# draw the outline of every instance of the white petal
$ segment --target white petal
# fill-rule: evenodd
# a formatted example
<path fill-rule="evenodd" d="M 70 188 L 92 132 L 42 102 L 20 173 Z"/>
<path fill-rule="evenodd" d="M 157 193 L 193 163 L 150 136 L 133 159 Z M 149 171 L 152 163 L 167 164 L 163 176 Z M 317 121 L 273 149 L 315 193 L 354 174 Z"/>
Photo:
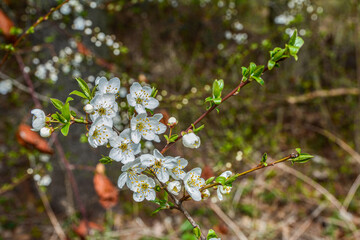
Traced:
<path fill-rule="evenodd" d="M 146 198 L 148 201 L 152 201 L 155 200 L 156 196 L 156 194 L 155 190 L 151 189 L 150 189 L 146 197 Z"/>
<path fill-rule="evenodd" d="M 142 113 L 146 113 L 145 107 L 144 106 L 140 104 L 136 104 L 135 107 L 136 112 L 140 114 Z"/>
<path fill-rule="evenodd" d="M 141 91 L 142 89 L 141 85 L 137 82 L 134 82 L 130 88 L 130 94 L 133 96 L 135 96 L 135 92 Z"/>
<path fill-rule="evenodd" d="M 141 193 L 135 192 L 134 191 L 133 196 L 134 201 L 138 202 L 142 202 L 145 198 L 143 194 Z"/>
<path fill-rule="evenodd" d="M 158 173 L 157 176 L 160 182 L 164 183 L 168 181 L 169 179 L 169 175 L 165 168 L 161 168 Z"/>
<path fill-rule="evenodd" d="M 129 105 L 133 107 L 136 105 L 136 101 L 134 97 L 130 94 L 127 94 L 127 100 Z"/>
<path fill-rule="evenodd" d="M 155 149 L 154 148 L 153 155 L 156 157 L 154 158 L 163 159 L 164 157 L 160 152 L 159 150 Z"/>
<path fill-rule="evenodd" d="M 115 94 L 119 92 L 120 88 L 120 79 L 116 77 L 111 79 L 110 79 L 109 83 L 108 81 L 109 93 Z"/>
<path fill-rule="evenodd" d="M 152 98 L 147 99 L 149 100 L 144 101 L 144 106 L 147 108 L 152 110 L 153 109 L 154 109 L 159 106 L 159 101 L 157 99 L 150 97 Z"/>
<path fill-rule="evenodd" d="M 112 148 L 109 154 L 109 157 L 114 160 L 118 162 L 122 161 L 124 158 L 123 152 L 118 148 Z"/>
<path fill-rule="evenodd" d="M 98 85 L 102 82 L 107 82 L 107 79 L 104 77 L 97 77 L 95 81 L 95 85 Z"/>
<path fill-rule="evenodd" d="M 156 134 L 161 134 L 165 132 L 167 128 L 166 125 L 165 125 L 161 123 L 159 123 L 158 127 L 156 129 Z"/>
<path fill-rule="evenodd" d="M 141 139 L 141 135 L 139 131 L 136 130 L 136 131 L 131 132 L 131 138 L 133 142 L 137 144 L 138 143 L 139 143 Z"/>
<path fill-rule="evenodd" d="M 144 86 L 142 89 L 149 95 L 151 95 L 152 91 L 152 88 L 148 86 Z"/>
<path fill-rule="evenodd" d="M 153 155 L 149 154 L 144 154 L 140 156 L 140 158 L 141 164 L 147 167 L 151 166 L 155 164 L 155 159 Z"/>
<path fill-rule="evenodd" d="M 231 176 L 232 174 L 232 172 L 230 171 L 227 171 L 223 172 L 220 176 L 227 178 Z"/>
<path fill-rule="evenodd" d="M 123 187 L 125 184 L 128 178 L 127 177 L 127 173 L 125 172 L 123 173 L 119 176 L 118 181 L 117 183 L 119 188 L 123 188 Z"/>
<path fill-rule="evenodd" d="M 185 186 L 186 190 L 195 202 L 196 201 L 200 201 L 202 200 L 201 196 L 201 192 L 197 189 L 189 187 L 186 184 Z"/>

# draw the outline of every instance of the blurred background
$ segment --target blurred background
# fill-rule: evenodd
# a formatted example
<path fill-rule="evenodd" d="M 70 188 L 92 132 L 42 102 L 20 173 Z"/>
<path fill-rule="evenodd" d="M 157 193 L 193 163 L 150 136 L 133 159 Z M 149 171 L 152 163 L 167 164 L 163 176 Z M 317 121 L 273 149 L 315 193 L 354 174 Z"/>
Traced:
<path fill-rule="evenodd" d="M 151 216 L 157 206 L 151 202 L 135 203 L 129 190 L 116 190 L 116 184 L 121 168 L 120 164 L 105 165 L 106 177 L 100 169 L 95 175 L 95 167 L 102 155 L 108 155 L 109 149 L 103 148 L 92 149 L 87 142 L 85 126 L 72 126 L 68 138 L 60 135 L 43 140 L 28 129 L 31 119 L 30 111 L 42 105 L 45 113 L 53 113 L 56 109 L 50 104 L 49 97 L 55 97 L 64 101 L 70 92 L 78 87 L 74 77 L 82 77 L 92 87 L 97 76 L 117 77 L 121 79 L 120 101 L 121 113 L 116 124 L 120 130 L 128 125 L 126 95 L 132 82 L 139 81 L 159 88 L 160 111 L 167 118 L 173 115 L 180 122 L 174 131 L 179 132 L 191 124 L 206 108 L 203 100 L 210 95 L 213 79 L 225 79 L 224 95 L 229 92 L 241 81 L 241 67 L 253 62 L 265 65 L 269 58 L 269 51 L 278 46 L 283 48 L 295 28 L 305 41 L 297 62 L 291 59 L 281 62 L 280 67 L 263 75 L 265 86 L 252 83 L 243 88 L 239 94 L 221 105 L 219 115 L 214 110 L 203 122 L 206 128 L 199 133 L 203 145 L 197 150 L 186 149 L 179 142 L 166 153 L 173 156 L 180 155 L 189 160 L 188 170 L 196 166 L 203 168 L 204 177 L 217 176 L 225 170 L 236 172 L 244 171 L 257 165 L 263 153 L 267 152 L 271 160 L 281 159 L 298 147 L 316 157 L 305 164 L 281 164 L 258 171 L 236 181 L 230 194 L 221 203 L 217 200 L 215 190 L 206 202 L 184 204 L 204 230 L 214 229 L 222 239 L 360 239 L 360 190 L 360 96 L 360 8 L 359 0 L 253 0 L 71 0 L 40 24 L 17 47 L 0 69 L 0 239 L 58 239 L 66 235 L 68 239 L 194 239 L 191 226 L 179 212 L 165 210 Z M 49 0 L 0 0 L 0 58 L 4 57 L 6 52 L 19 36 L 61 1 Z M 162 147 L 166 144 L 163 138 L 160 144 L 144 143 L 144 153 Z M 81 101 L 74 96 L 73 111 L 83 114 Z"/>

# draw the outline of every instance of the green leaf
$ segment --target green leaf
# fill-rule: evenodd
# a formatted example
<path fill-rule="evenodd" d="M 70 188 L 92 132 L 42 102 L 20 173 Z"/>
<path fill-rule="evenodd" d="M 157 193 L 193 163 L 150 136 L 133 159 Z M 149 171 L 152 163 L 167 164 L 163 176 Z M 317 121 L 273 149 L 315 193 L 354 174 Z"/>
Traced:
<path fill-rule="evenodd" d="M 68 102 L 65 104 L 64 104 L 61 110 L 63 117 L 68 121 L 70 121 L 70 115 L 71 117 L 70 112 L 70 107 Z"/>
<path fill-rule="evenodd" d="M 69 131 L 70 125 L 70 123 L 68 123 L 64 125 L 61 129 L 61 133 L 65 136 L 67 136 Z"/>
<path fill-rule="evenodd" d="M 76 95 L 82 98 L 87 99 L 88 99 L 86 95 L 83 93 L 79 91 L 75 90 L 73 91 L 68 95 Z"/>
<path fill-rule="evenodd" d="M 297 36 L 295 42 L 295 44 L 293 46 L 300 48 L 303 46 L 304 42 L 304 40 L 300 37 Z"/>
<path fill-rule="evenodd" d="M 301 148 L 297 148 L 295 149 L 298 154 L 300 155 L 301 153 Z"/>
<path fill-rule="evenodd" d="M 67 97 L 65 104 L 66 103 L 67 103 L 74 100 L 72 97 Z"/>
<path fill-rule="evenodd" d="M 255 70 L 256 68 L 256 64 L 252 62 L 251 62 L 249 66 L 249 69 L 251 75 Z"/>
<path fill-rule="evenodd" d="M 253 76 L 260 77 L 262 74 L 264 69 L 264 65 L 260 65 L 256 67 L 253 73 Z"/>
<path fill-rule="evenodd" d="M 151 213 L 151 215 L 155 215 L 157 213 L 161 210 L 163 209 L 163 207 L 159 207 Z"/>
<path fill-rule="evenodd" d="M 275 62 L 279 60 L 283 57 L 284 57 L 284 53 L 286 52 L 286 49 L 280 49 L 272 58 L 273 62 L 274 60 Z"/>
<path fill-rule="evenodd" d="M 265 164 L 267 160 L 267 153 L 264 153 L 262 157 L 261 164 L 264 165 L 265 165 Z"/>
<path fill-rule="evenodd" d="M 151 97 L 155 98 L 158 92 L 158 91 L 154 86 L 152 89 Z"/>
<path fill-rule="evenodd" d="M 215 181 L 216 182 L 222 184 L 220 185 L 224 185 L 226 180 L 226 178 L 222 176 L 220 176 L 216 178 Z"/>
<path fill-rule="evenodd" d="M 259 84 L 263 86 L 265 84 L 264 80 L 260 77 L 252 76 L 251 78 L 255 79 Z"/>
<path fill-rule="evenodd" d="M 268 63 L 268 69 L 271 70 L 273 69 L 276 63 L 275 61 L 269 60 Z"/>
<path fill-rule="evenodd" d="M 209 177 L 211 178 L 207 179 L 205 183 L 206 185 L 212 182 L 215 178 L 216 177 Z"/>
<path fill-rule="evenodd" d="M 201 236 L 201 232 L 199 228 L 197 227 L 193 229 L 193 232 L 197 238 L 200 238 Z"/>
<path fill-rule="evenodd" d="M 238 175 L 235 175 L 230 177 L 225 181 L 224 185 L 228 186 L 232 186 L 232 184 L 238 177 Z"/>
<path fill-rule="evenodd" d="M 221 103 L 222 100 L 220 96 L 219 98 L 214 98 L 213 101 L 216 105 L 222 104 Z"/>
<path fill-rule="evenodd" d="M 224 82 L 221 78 L 221 80 L 215 80 L 213 83 L 213 98 L 216 99 L 221 97 L 221 94 L 224 86 Z"/>
<path fill-rule="evenodd" d="M 169 137 L 167 135 L 163 135 L 165 139 L 166 139 L 168 143 L 170 142 Z"/>
<path fill-rule="evenodd" d="M 112 159 L 108 156 L 104 156 L 98 161 L 103 164 L 108 164 L 113 162 L 115 160 Z"/>
<path fill-rule="evenodd" d="M 89 88 L 87 84 L 83 79 L 79 78 L 75 78 L 78 83 L 78 84 L 80 88 L 88 99 L 91 100 L 91 93 Z"/>
<path fill-rule="evenodd" d="M 242 69 L 242 74 L 244 77 L 248 77 L 248 73 L 249 73 L 251 72 L 247 70 L 249 69 L 243 66 L 241 67 Z"/>
<path fill-rule="evenodd" d="M 192 129 L 194 133 L 198 133 L 200 131 L 204 128 L 204 124 L 197 128 L 196 128 L 194 124 L 192 124 L 193 129 Z"/>
<path fill-rule="evenodd" d="M 297 36 L 297 30 L 295 30 L 292 35 L 290 39 L 289 40 L 288 44 L 292 46 L 296 45 L 295 44 L 295 43 Z"/>
<path fill-rule="evenodd" d="M 310 160 L 310 159 L 314 157 L 314 156 L 311 155 L 306 153 L 301 153 L 297 158 L 293 158 L 289 159 L 291 162 L 296 163 L 305 163 Z"/>
<path fill-rule="evenodd" d="M 50 98 L 50 99 L 52 103 L 57 109 L 61 111 L 63 107 L 63 105 L 64 105 L 62 101 L 59 100 L 54 98 Z"/>
<path fill-rule="evenodd" d="M 57 113 L 53 114 L 52 113 L 51 118 L 55 120 L 60 121 L 60 120 L 57 114 L 55 114 Z"/>
<path fill-rule="evenodd" d="M 175 142 L 175 140 L 179 137 L 177 136 L 179 135 L 175 134 L 171 136 L 169 140 L 171 142 Z"/>
<path fill-rule="evenodd" d="M 67 123 L 67 119 L 63 118 L 65 117 L 60 114 L 61 113 L 56 112 L 57 118 L 58 118 L 60 122 L 65 123 Z"/>
<path fill-rule="evenodd" d="M 207 240 L 211 239 L 212 238 L 218 238 L 218 237 L 214 230 L 210 229 L 208 232 L 207 236 Z"/>

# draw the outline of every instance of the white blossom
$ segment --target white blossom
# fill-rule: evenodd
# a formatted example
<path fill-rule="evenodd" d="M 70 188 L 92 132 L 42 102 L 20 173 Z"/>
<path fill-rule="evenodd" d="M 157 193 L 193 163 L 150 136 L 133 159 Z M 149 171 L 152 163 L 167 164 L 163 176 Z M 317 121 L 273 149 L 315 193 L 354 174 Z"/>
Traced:
<path fill-rule="evenodd" d="M 173 181 L 169 183 L 167 187 L 167 190 L 171 193 L 177 196 L 177 194 L 178 196 L 181 190 L 181 183 L 178 181 Z"/>
<path fill-rule="evenodd" d="M 116 136 L 111 139 L 110 140 L 110 144 L 113 148 L 110 152 L 109 157 L 119 162 L 120 161 L 124 164 L 131 162 L 135 160 L 135 155 L 141 152 L 141 147 L 140 143 L 136 144 L 131 140 L 130 132 L 132 131 L 129 128 L 122 131 L 119 136 Z"/>
<path fill-rule="evenodd" d="M 202 170 L 199 168 L 194 168 L 185 175 L 184 179 L 183 179 L 186 191 L 187 191 L 194 201 L 200 201 L 202 200 L 201 193 L 199 189 L 205 185 L 205 181 L 202 177 L 201 179 L 200 177 Z"/>
<path fill-rule="evenodd" d="M 183 169 L 188 165 L 188 161 L 185 159 L 178 156 L 179 157 L 175 157 L 176 165 L 173 169 L 169 170 L 170 175 L 176 180 L 182 180 L 185 176 L 186 174 L 184 170 Z"/>
<path fill-rule="evenodd" d="M 223 194 L 229 194 L 231 190 L 232 187 L 228 186 L 224 186 L 220 185 L 217 190 L 217 195 L 220 201 L 224 200 L 223 199 Z M 229 177 L 233 174 L 232 173 L 231 171 L 226 171 L 224 172 L 219 176 L 224 177 L 226 178 L 226 180 L 230 178 Z"/>
<path fill-rule="evenodd" d="M 45 126 L 46 116 L 44 112 L 40 109 L 33 109 L 30 113 L 34 115 L 32 121 L 32 130 L 35 131 L 39 131 Z"/>
<path fill-rule="evenodd" d="M 104 118 L 99 118 L 92 124 L 88 134 L 89 134 L 88 139 L 89 144 L 96 149 L 98 145 L 99 146 L 107 144 L 110 138 L 111 138 L 116 135 L 113 131 L 111 126 L 107 125 L 107 123 L 102 119 Z"/>
<path fill-rule="evenodd" d="M 96 95 L 103 94 L 118 94 L 120 89 L 120 79 L 116 77 L 113 78 L 108 81 L 105 77 L 101 77 L 96 79 L 95 84 L 99 86 L 97 86 L 98 92 L 97 90 Z"/>
<path fill-rule="evenodd" d="M 210 197 L 210 193 L 209 189 L 204 189 L 206 190 L 202 191 L 202 195 L 203 199 L 206 199 Z"/>
<path fill-rule="evenodd" d="M 90 115 L 91 120 L 94 121 L 98 119 L 99 118 L 103 119 L 104 123 L 111 127 L 113 126 L 113 122 L 112 117 L 113 119 L 116 115 L 118 111 L 118 105 L 116 101 L 115 100 L 115 95 L 113 94 L 105 94 L 103 95 L 98 95 L 93 98 L 90 103 L 94 108 L 94 112 Z"/>
<path fill-rule="evenodd" d="M 133 195 L 133 199 L 137 202 L 141 202 L 142 201 L 146 198 L 148 201 L 155 200 L 156 194 L 155 190 L 153 189 L 155 186 L 155 181 L 151 178 L 145 175 L 140 175 L 134 185 L 132 185 L 132 189 L 130 190 L 134 191 Z"/>
<path fill-rule="evenodd" d="M 194 149 L 195 148 L 199 148 L 201 143 L 200 139 L 195 133 L 191 132 L 186 134 L 182 137 L 182 142 L 184 146 L 190 148 Z"/>
<path fill-rule="evenodd" d="M 43 137 L 50 137 L 52 132 L 52 130 L 48 127 L 44 127 L 40 129 L 40 136 Z"/>
<path fill-rule="evenodd" d="M 138 114 L 137 116 L 132 118 L 130 123 L 131 127 L 131 139 L 132 139 L 134 143 L 139 143 L 142 137 L 143 138 L 149 141 L 153 141 L 160 142 L 160 138 L 156 135 L 165 132 L 166 128 L 165 124 L 160 123 L 159 120 L 160 115 L 161 115 L 162 118 L 162 114 L 157 114 L 156 114 L 152 117 L 147 117 L 146 113 L 141 113 L 143 114 Z"/>
<path fill-rule="evenodd" d="M 142 166 L 139 158 L 134 161 L 126 164 L 120 169 L 124 172 L 119 176 L 118 181 L 118 187 L 121 188 L 126 184 L 130 190 L 132 187 L 137 181 L 139 174 L 144 171 L 146 167 Z"/>
<path fill-rule="evenodd" d="M 130 106 L 136 107 L 135 108 L 136 112 L 140 114 L 141 113 L 146 113 L 146 109 L 154 110 L 159 104 L 159 101 L 151 96 L 152 90 L 149 86 L 146 86 L 142 87 L 138 82 L 134 82 L 130 88 L 130 92 L 127 96 L 127 100 Z"/>
<path fill-rule="evenodd" d="M 140 157 L 141 162 L 144 166 L 149 167 L 150 167 L 151 171 L 155 173 L 155 174 L 159 180 L 159 181 L 164 183 L 168 181 L 169 179 L 169 170 L 173 169 L 176 165 L 176 163 L 175 158 L 169 156 L 165 157 L 156 149 L 153 151 L 153 155 L 149 154 L 145 154 L 141 156 Z"/>

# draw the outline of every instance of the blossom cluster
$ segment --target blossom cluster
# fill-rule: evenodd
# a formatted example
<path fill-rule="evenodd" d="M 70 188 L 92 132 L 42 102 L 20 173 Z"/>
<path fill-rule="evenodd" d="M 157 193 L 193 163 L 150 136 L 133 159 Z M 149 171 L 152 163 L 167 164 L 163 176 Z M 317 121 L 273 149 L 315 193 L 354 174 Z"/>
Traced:
<path fill-rule="evenodd" d="M 168 120 L 167 125 L 161 122 L 163 115 L 159 113 L 154 114 L 153 111 L 159 106 L 159 102 L 154 96 L 153 89 L 148 86 L 142 86 L 137 82 L 133 83 L 126 97 L 129 106 L 133 111 L 129 116 L 130 122 L 129 127 L 120 132 L 115 128 L 114 123 L 115 119 L 119 114 L 119 108 L 117 100 L 119 93 L 121 83 L 119 78 L 113 78 L 108 80 L 104 77 L 98 77 L 95 81 L 96 88 L 93 96 L 84 107 L 84 111 L 88 114 L 90 127 L 88 133 L 88 143 L 94 148 L 105 145 L 111 148 L 109 154 L 109 158 L 114 161 L 122 163 L 121 173 L 118 179 L 118 187 L 122 188 L 126 185 L 133 193 L 133 198 L 136 202 L 140 202 L 145 199 L 150 201 L 156 199 L 156 193 L 155 189 L 157 184 L 164 188 L 173 195 L 178 196 L 183 188 L 188 193 L 193 200 L 198 201 L 210 196 L 209 189 L 201 190 L 205 185 L 205 181 L 201 176 L 202 168 L 194 168 L 186 173 L 185 168 L 188 164 L 187 160 L 179 156 L 164 156 L 159 150 L 155 149 L 152 154 L 146 153 L 142 155 L 141 144 L 142 140 L 149 141 L 160 142 L 160 136 L 166 132 L 167 127 L 172 128 L 177 124 L 177 120 L 173 117 Z M 50 135 L 52 130 L 46 126 L 46 117 L 44 112 L 39 109 L 35 109 L 31 112 L 34 114 L 33 123 L 33 130 L 40 131 L 41 135 L 46 137 Z M 185 147 L 192 148 L 196 148 L 200 147 L 201 141 L 194 131 L 182 132 L 182 140 Z M 223 195 L 230 193 L 231 187 L 220 186 L 217 190 L 218 199 L 223 200 Z M 232 173 L 229 171 L 222 173 L 221 177 L 228 178 Z M 42 134 L 46 128 L 51 130 L 46 134 Z"/>

